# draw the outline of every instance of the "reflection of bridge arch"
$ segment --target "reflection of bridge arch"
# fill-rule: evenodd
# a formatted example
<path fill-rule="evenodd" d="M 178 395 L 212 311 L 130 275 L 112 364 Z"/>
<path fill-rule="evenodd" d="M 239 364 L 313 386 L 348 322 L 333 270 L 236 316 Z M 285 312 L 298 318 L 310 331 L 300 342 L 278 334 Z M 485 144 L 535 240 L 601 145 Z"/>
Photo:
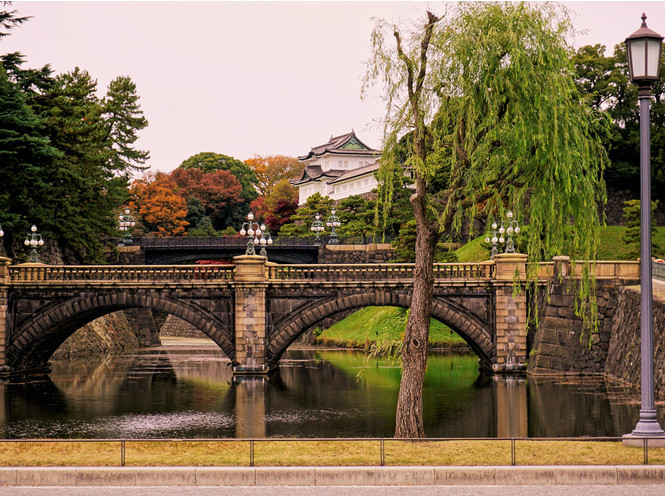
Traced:
<path fill-rule="evenodd" d="M 341 297 L 333 296 L 322 298 L 304 305 L 298 310 L 291 313 L 274 324 L 266 351 L 267 357 L 271 364 L 276 365 L 282 355 L 288 347 L 292 343 L 307 330 L 324 320 L 347 311 L 372 306 L 389 306 L 411 308 L 411 294 L 391 291 L 367 291 Z M 479 357 L 484 366 L 491 367 L 496 354 L 490 323 L 485 322 L 461 305 L 444 297 L 434 297 L 432 308 L 432 317 L 446 324 L 462 337 Z"/>
<path fill-rule="evenodd" d="M 235 357 L 234 339 L 228 328 L 213 314 L 204 308 L 195 304 L 153 293 L 138 293 L 125 291 L 72 298 L 49 307 L 28 320 L 15 330 L 11 343 L 7 350 L 7 365 L 16 370 L 29 370 L 43 367 L 51 356 L 66 339 L 82 326 L 106 314 L 125 309 L 139 307 L 160 310 L 176 316 L 196 327 L 213 340 L 231 360 Z"/>

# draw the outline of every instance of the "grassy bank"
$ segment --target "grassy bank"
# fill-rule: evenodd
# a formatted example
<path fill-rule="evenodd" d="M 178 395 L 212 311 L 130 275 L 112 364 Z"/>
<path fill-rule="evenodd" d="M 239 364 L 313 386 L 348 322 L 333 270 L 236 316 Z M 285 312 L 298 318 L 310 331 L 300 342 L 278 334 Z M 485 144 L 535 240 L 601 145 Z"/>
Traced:
<path fill-rule="evenodd" d="M 356 312 L 325 330 L 321 331 L 315 331 L 316 343 L 329 346 L 336 346 L 368 349 L 378 342 L 394 342 L 402 340 L 406 324 L 407 314 L 407 309 L 392 307 L 367 307 Z M 430 326 L 430 334 L 429 343 L 431 347 L 458 349 L 466 348 L 466 344 L 462 338 L 442 323 L 432 319 Z"/>
<path fill-rule="evenodd" d="M 259 440 L 254 442 L 255 466 L 375 466 L 380 464 L 380 440 L 343 440 L 327 441 L 283 440 Z M 385 443 L 385 465 L 443 465 L 456 466 L 511 465 L 511 442 L 492 440 L 410 441 L 387 439 Z M 126 441 L 125 462 L 127 466 L 249 466 L 250 441 L 227 440 L 206 442 L 184 440 L 155 442 L 141 441 Z M 515 445 L 517 465 L 635 465 L 643 463 L 643 448 L 626 448 L 618 441 L 605 442 L 584 440 L 572 441 L 517 440 Z M 76 442 L 35 442 L 25 443 L 3 442 L 0 451 L 0 466 L 8 467 L 25 466 L 118 466 L 121 462 L 120 442 Z M 665 449 L 649 449 L 649 463 L 654 464 L 665 464 Z"/>
<path fill-rule="evenodd" d="M 601 230 L 597 255 L 597 260 L 629 260 L 629 248 L 623 240 L 626 229 L 624 226 L 605 226 Z M 489 250 L 481 245 L 485 236 L 483 235 L 471 241 L 456 251 L 459 261 L 464 263 L 485 261 L 489 259 Z M 661 226 L 656 229 L 653 240 L 656 247 L 653 252 L 653 255 L 658 258 L 665 258 L 665 226 Z"/>

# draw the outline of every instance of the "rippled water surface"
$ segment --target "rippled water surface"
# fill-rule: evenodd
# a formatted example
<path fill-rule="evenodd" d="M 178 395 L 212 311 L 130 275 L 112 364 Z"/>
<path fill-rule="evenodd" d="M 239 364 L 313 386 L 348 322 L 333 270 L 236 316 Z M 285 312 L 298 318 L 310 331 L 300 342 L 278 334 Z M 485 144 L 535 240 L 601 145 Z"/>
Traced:
<path fill-rule="evenodd" d="M 72 362 L 55 362 L 49 379 L 0 386 L 0 436 L 7 438 L 199 438 L 286 436 L 311 437 L 387 437 L 393 435 L 400 374 L 399 365 L 387 359 L 368 359 L 360 353 L 351 351 L 297 350 L 287 352 L 281 364 L 280 372 L 267 378 L 232 378 L 229 362 L 220 351 L 211 347 L 164 346 L 131 354 Z M 424 394 L 425 431 L 431 437 L 554 436 L 618 436 L 633 430 L 639 411 L 639 399 L 635 392 L 601 380 L 566 381 L 487 377 L 478 373 L 476 356 L 471 355 L 430 354 Z"/>

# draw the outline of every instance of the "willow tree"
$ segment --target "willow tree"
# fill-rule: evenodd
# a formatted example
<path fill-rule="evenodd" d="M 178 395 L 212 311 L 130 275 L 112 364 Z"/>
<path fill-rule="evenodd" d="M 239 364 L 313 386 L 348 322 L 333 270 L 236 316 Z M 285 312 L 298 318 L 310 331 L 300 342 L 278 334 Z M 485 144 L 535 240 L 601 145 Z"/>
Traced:
<path fill-rule="evenodd" d="M 527 249 L 530 261 L 548 259 L 569 247 L 569 255 L 588 261 L 594 259 L 600 223 L 597 205 L 606 198 L 602 176 L 606 156 L 599 137 L 606 125 L 602 116 L 592 110 L 577 94 L 570 59 L 572 51 L 565 39 L 573 32 L 565 10 L 553 4 L 469 3 L 456 5 L 442 17 L 428 12 L 424 25 L 405 28 L 378 21 L 373 33 L 373 50 L 362 90 L 365 96 L 371 86 L 380 86 L 387 106 L 381 179 L 389 182 L 391 174 L 403 172 L 395 166 L 397 144 L 401 135 L 414 134 L 407 160 L 401 164 L 415 175 L 415 187 L 410 199 L 417 226 L 416 253 L 412 302 L 402 347 L 402 374 L 396 414 L 396 437 L 424 437 L 422 398 L 433 288 L 433 255 L 437 242 L 444 232 L 461 232 L 464 226 L 473 226 L 476 216 L 497 216 L 510 208 L 529 223 Z M 593 315 L 593 282 L 586 276 L 580 295 L 579 313 Z"/>

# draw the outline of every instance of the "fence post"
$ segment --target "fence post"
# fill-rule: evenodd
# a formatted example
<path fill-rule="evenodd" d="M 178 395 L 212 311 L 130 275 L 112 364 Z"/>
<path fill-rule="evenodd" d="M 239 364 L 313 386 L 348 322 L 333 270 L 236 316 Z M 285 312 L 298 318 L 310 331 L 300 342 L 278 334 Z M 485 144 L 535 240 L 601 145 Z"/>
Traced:
<path fill-rule="evenodd" d="M 252 438 L 250 441 L 250 467 L 254 467 L 254 441 Z"/>
<path fill-rule="evenodd" d="M 383 466 L 385 465 L 385 449 L 384 438 L 380 439 L 380 465 Z"/>
<path fill-rule="evenodd" d="M 121 466 L 125 467 L 125 442 L 123 439 L 121 442 Z"/>
<path fill-rule="evenodd" d="M 511 438 L 511 465 L 514 466 L 516 465 L 516 442 L 515 438 Z"/>

